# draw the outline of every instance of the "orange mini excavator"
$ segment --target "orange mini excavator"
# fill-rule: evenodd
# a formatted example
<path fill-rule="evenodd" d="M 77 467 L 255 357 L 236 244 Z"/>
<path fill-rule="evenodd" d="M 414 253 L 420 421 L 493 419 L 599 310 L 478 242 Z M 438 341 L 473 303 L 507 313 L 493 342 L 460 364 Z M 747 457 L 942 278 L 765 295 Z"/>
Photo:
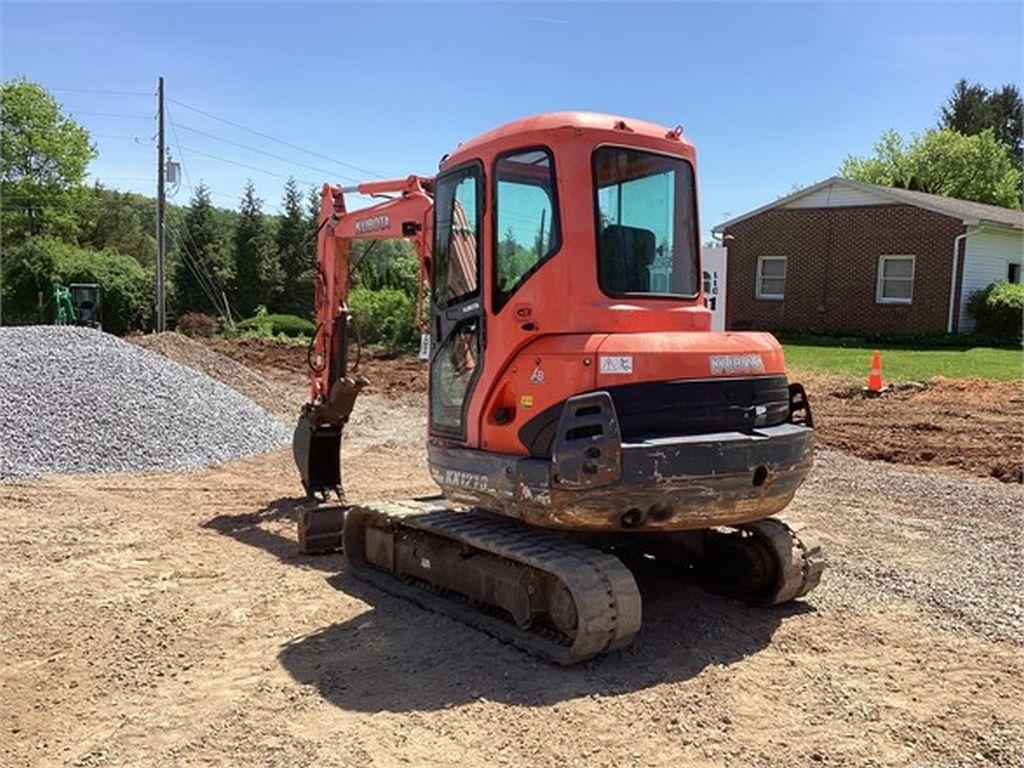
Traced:
<path fill-rule="evenodd" d="M 808 400 L 801 385 L 788 382 L 780 344 L 767 332 L 712 332 L 702 293 L 694 147 L 678 128 L 601 114 L 566 112 L 525 118 L 478 136 L 442 159 L 438 175 L 323 188 L 316 288 L 318 330 L 310 349 L 311 402 L 302 411 L 293 446 L 309 501 L 300 519 L 300 541 L 307 552 L 341 546 L 353 573 L 555 662 L 572 663 L 627 645 L 641 625 L 641 599 L 629 564 L 653 561 L 713 589 L 765 606 L 804 596 L 819 583 L 824 561 L 816 543 L 772 516 L 785 508 L 812 467 L 814 431 Z M 349 506 L 342 503 L 340 439 L 361 384 L 347 371 L 349 250 L 352 239 L 408 238 L 418 253 L 430 300 L 422 312 L 430 337 L 428 445 L 429 469 L 443 497 Z M 349 212 L 344 201 L 346 192 L 388 196 L 374 206 Z"/>

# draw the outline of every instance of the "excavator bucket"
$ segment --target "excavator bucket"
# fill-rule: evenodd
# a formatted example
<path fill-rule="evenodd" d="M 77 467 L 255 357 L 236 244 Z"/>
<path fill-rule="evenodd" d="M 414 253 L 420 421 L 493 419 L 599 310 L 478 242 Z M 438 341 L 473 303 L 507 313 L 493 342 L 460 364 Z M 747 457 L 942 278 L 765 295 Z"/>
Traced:
<path fill-rule="evenodd" d="M 300 553 L 308 554 L 319 554 L 341 549 L 346 505 L 342 504 L 340 453 L 342 426 L 315 426 L 308 412 L 304 411 L 300 416 L 293 438 L 293 455 L 301 475 L 307 498 L 298 505 L 298 540 Z M 336 502 L 328 501 L 332 492 L 339 498 Z"/>
<path fill-rule="evenodd" d="M 341 460 L 340 453 L 342 426 L 324 425 L 315 425 L 308 412 L 304 411 L 300 416 L 293 438 L 293 456 L 300 473 L 303 486 L 308 496 L 326 496 L 331 493 L 341 493 Z"/>
<path fill-rule="evenodd" d="M 293 436 L 293 454 L 308 499 L 299 508 L 298 534 L 300 551 L 308 554 L 326 552 L 341 549 L 344 520 L 347 507 L 344 503 L 341 472 L 341 447 L 342 433 L 352 411 L 358 394 L 369 383 L 364 377 L 341 377 L 334 384 L 325 402 L 303 409 Z"/>

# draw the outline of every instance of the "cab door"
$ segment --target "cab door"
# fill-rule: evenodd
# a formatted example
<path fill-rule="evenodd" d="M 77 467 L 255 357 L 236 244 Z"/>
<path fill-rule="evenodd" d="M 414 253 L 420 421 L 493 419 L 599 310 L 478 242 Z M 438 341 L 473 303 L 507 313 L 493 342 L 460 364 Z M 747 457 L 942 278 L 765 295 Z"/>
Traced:
<path fill-rule="evenodd" d="M 484 185 L 482 163 L 472 162 L 452 169 L 435 179 L 434 238 L 432 253 L 431 350 L 429 386 L 429 430 L 431 435 L 466 441 L 469 403 L 483 367 L 484 321 L 481 274 Z"/>

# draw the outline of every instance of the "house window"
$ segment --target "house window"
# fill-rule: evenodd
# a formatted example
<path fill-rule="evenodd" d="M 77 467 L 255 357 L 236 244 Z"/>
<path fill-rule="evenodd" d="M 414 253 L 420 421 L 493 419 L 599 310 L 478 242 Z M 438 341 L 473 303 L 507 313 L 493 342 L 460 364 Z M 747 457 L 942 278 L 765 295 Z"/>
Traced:
<path fill-rule="evenodd" d="M 1012 263 L 1008 263 L 1007 276 L 1008 282 L 1015 284 L 1021 284 L 1021 264 L 1010 262 Z"/>
<path fill-rule="evenodd" d="M 787 267 L 787 257 L 781 256 L 760 256 L 757 263 L 756 288 L 756 298 L 764 300 L 783 300 L 785 293 L 785 283 Z"/>
<path fill-rule="evenodd" d="M 886 304 L 908 304 L 912 303 L 915 262 L 915 257 L 911 255 L 890 255 L 879 257 L 876 290 L 876 302 Z"/>

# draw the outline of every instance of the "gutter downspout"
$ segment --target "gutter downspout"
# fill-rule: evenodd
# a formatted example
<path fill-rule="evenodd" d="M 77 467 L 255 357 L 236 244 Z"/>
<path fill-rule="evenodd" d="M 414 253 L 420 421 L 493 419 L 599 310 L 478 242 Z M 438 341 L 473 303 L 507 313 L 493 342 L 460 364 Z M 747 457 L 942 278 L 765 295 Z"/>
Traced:
<path fill-rule="evenodd" d="M 959 245 L 966 240 L 970 232 L 965 228 L 966 231 L 955 237 L 953 246 L 952 263 L 952 271 L 949 298 L 947 324 L 947 333 L 952 334 L 954 331 L 953 327 L 954 311 L 956 296 L 956 288 L 958 276 L 959 258 Z"/>
<path fill-rule="evenodd" d="M 956 279 L 958 275 L 956 273 L 959 269 L 959 244 L 964 243 L 964 258 L 967 259 L 967 239 L 982 230 L 983 226 L 971 231 L 971 225 L 966 220 L 964 223 L 964 231 L 953 238 L 953 272 L 949 279 L 949 310 L 946 317 L 946 333 L 949 334 L 953 333 L 953 308 L 956 304 Z"/>
<path fill-rule="evenodd" d="M 988 225 L 977 221 L 970 223 L 964 220 L 965 232 L 957 236 L 954 240 L 952 266 L 953 264 L 953 273 L 951 278 L 950 295 L 947 324 L 947 333 L 953 333 L 953 320 L 956 295 L 956 285 L 958 273 L 959 251 L 959 246 L 960 242 L 965 242 L 965 261 L 966 259 L 966 240 L 969 236 L 983 233 Z M 972 225 L 976 227 L 973 231 L 969 230 Z"/>

